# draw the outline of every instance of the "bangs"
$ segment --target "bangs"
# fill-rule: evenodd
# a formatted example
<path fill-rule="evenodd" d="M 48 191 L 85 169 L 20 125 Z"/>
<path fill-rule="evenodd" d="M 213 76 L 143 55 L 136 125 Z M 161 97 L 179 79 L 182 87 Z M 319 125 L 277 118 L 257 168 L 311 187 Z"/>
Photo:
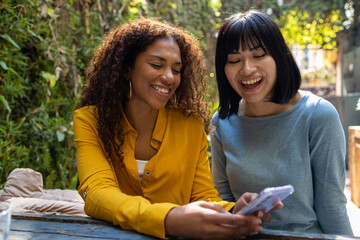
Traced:
<path fill-rule="evenodd" d="M 229 28 L 226 34 L 227 36 L 225 42 L 225 46 L 226 54 L 230 54 L 234 52 L 238 52 L 240 44 L 241 42 L 241 50 L 243 51 L 254 48 L 256 49 L 259 48 L 263 49 L 266 53 L 266 48 L 263 37 L 261 33 L 262 29 L 259 29 L 256 24 L 249 19 L 243 19 L 247 21 L 244 21 L 241 19 L 232 24 Z"/>

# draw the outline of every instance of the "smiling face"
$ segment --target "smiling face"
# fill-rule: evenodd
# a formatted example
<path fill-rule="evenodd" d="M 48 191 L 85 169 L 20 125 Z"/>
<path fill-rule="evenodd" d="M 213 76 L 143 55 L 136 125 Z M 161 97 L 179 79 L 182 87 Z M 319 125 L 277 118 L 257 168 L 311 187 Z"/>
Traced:
<path fill-rule="evenodd" d="M 243 49 L 240 44 L 239 50 L 228 54 L 225 66 L 225 73 L 228 80 L 233 89 L 248 103 L 256 103 L 268 101 L 271 98 L 276 81 L 276 65 L 275 61 L 271 55 L 260 47 L 255 47 L 251 46 L 248 48 Z"/>
<path fill-rule="evenodd" d="M 154 110 L 158 110 L 164 107 L 179 85 L 181 80 L 180 73 L 182 66 L 180 50 L 178 44 L 172 39 L 159 39 L 147 47 L 146 50 L 138 55 L 133 66 L 130 71 L 130 75 L 132 86 L 132 92 L 130 102 L 138 108 Z"/>

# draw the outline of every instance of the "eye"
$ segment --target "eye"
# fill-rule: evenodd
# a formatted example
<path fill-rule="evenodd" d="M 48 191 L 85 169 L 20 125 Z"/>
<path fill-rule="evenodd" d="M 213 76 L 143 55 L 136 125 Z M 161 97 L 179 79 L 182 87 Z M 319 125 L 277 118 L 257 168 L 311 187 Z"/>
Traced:
<path fill-rule="evenodd" d="M 181 71 L 181 70 L 174 69 L 172 70 L 175 75 L 179 75 Z"/>
<path fill-rule="evenodd" d="M 267 53 L 261 53 L 263 54 L 258 54 L 254 55 L 254 58 L 261 58 L 267 55 L 265 54 Z"/>
<path fill-rule="evenodd" d="M 266 51 L 267 50 L 259 47 L 257 48 L 253 51 L 253 54 L 254 58 L 261 58 L 267 55 L 269 53 Z"/>
<path fill-rule="evenodd" d="M 162 67 L 162 66 L 158 64 L 150 63 L 150 64 L 153 68 L 158 69 Z"/>
<path fill-rule="evenodd" d="M 228 54 L 227 61 L 228 64 L 235 64 L 240 62 L 241 60 L 240 56 L 237 54 Z"/>
<path fill-rule="evenodd" d="M 241 61 L 239 59 L 235 60 L 230 60 L 229 58 L 228 63 L 231 64 L 235 64 L 239 62 Z"/>

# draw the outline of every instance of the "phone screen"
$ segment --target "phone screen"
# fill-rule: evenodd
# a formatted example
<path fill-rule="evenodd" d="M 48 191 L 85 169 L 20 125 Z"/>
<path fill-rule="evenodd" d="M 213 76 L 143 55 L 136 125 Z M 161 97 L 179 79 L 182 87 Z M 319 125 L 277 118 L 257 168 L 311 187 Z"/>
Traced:
<path fill-rule="evenodd" d="M 286 186 L 274 187 L 266 188 L 262 191 L 260 193 L 255 199 L 250 202 L 243 208 L 239 211 L 239 214 L 244 215 L 250 215 L 254 216 L 257 211 L 261 210 L 266 212 L 270 211 L 273 207 L 281 201 L 283 200 L 294 192 L 294 189 L 292 185 L 284 185 Z"/>

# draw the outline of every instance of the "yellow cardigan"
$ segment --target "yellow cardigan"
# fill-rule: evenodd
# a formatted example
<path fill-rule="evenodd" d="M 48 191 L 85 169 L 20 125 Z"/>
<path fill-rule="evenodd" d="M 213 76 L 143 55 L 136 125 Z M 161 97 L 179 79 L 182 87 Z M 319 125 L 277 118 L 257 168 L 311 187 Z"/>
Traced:
<path fill-rule="evenodd" d="M 212 180 L 207 155 L 207 140 L 203 125 L 201 121 L 192 117 L 185 117 L 180 110 L 163 108 L 159 111 L 151 143 L 159 152 L 146 164 L 142 183 L 139 179 L 137 164 L 134 157 L 135 144 L 137 132 L 129 123 L 124 115 L 124 144 L 123 148 L 124 158 L 122 163 L 115 157 L 111 163 L 106 157 L 103 146 L 98 134 L 95 108 L 91 106 L 75 110 L 74 121 L 75 138 L 77 153 L 77 164 L 80 182 L 79 192 L 85 202 L 85 212 L 90 216 L 108 221 L 123 228 L 158 237 L 165 238 L 164 220 L 168 212 L 174 207 L 196 201 L 203 200 L 219 204 L 229 211 L 235 204 L 221 200 Z"/>

